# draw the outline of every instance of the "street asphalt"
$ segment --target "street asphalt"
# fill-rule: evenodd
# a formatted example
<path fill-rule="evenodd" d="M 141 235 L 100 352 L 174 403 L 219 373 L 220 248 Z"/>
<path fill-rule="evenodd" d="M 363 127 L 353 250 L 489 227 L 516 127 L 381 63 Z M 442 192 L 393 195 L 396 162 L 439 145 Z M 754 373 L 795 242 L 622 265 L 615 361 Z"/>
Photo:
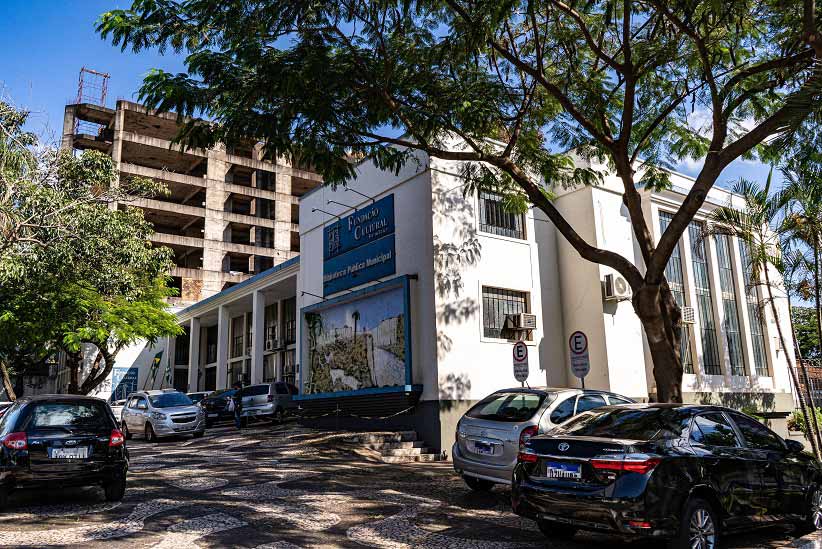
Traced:
<path fill-rule="evenodd" d="M 123 502 L 105 503 L 100 489 L 42 490 L 15 493 L 0 518 L 0 546 L 48 547 L 52 546 L 192 548 L 197 547 L 244 547 L 262 549 L 284 549 L 318 547 L 444 548 L 501 549 L 535 547 L 564 548 L 601 547 L 648 548 L 661 546 L 658 542 L 630 543 L 599 535 L 580 534 L 567 541 L 546 540 L 530 521 L 520 519 L 509 511 L 509 492 L 497 487 L 490 493 L 471 493 L 447 463 L 382 464 L 374 453 L 346 441 L 346 435 L 306 430 L 289 423 L 282 426 L 259 425 L 239 432 L 232 427 L 217 427 L 198 440 L 182 439 L 150 444 L 137 439 L 128 442 L 131 459 L 127 491 Z M 809 538 L 795 539 L 791 527 L 772 527 L 724 539 L 725 548 L 821 547 L 820 541 Z"/>

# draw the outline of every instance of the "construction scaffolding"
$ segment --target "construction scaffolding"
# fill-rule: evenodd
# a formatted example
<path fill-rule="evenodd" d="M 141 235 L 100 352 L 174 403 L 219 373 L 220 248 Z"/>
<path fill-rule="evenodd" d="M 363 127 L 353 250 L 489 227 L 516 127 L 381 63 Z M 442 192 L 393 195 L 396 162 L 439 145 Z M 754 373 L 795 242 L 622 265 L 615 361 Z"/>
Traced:
<path fill-rule="evenodd" d="M 105 107 L 108 87 L 109 74 L 90 69 L 83 66 L 79 73 L 77 97 L 75 103 L 80 104 L 85 103 Z M 104 126 L 88 121 L 82 121 L 78 119 L 74 128 L 76 134 L 83 134 L 95 136 L 99 134 Z"/>

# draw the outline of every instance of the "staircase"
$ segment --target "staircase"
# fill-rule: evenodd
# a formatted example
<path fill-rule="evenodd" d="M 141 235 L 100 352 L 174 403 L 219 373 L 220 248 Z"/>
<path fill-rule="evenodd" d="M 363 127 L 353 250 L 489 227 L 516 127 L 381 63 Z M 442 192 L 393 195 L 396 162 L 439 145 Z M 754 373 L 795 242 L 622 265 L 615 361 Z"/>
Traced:
<path fill-rule="evenodd" d="M 377 452 L 381 461 L 387 463 L 433 462 L 443 460 L 441 455 L 425 447 L 424 441 L 419 440 L 416 431 L 401 431 L 399 432 L 381 432 L 357 433 L 345 438 L 346 442 L 360 445 L 366 450 Z"/>

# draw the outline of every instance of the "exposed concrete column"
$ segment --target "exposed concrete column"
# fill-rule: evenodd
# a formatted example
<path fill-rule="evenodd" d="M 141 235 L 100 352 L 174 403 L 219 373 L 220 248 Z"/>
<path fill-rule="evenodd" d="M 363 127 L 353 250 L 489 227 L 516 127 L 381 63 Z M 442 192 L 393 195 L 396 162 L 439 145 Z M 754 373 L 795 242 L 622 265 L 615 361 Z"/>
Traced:
<path fill-rule="evenodd" d="M 283 251 L 290 251 L 291 247 L 291 234 L 290 230 L 291 216 L 291 203 L 283 200 L 277 200 L 274 205 L 275 213 L 275 219 L 278 223 L 275 224 L 274 233 L 274 246 L 276 250 Z M 275 190 L 278 194 L 291 195 L 292 188 L 291 179 L 291 175 L 281 173 L 277 173 Z"/>
<path fill-rule="evenodd" d="M 67 105 L 65 108 L 61 143 L 61 147 L 70 151 L 74 148 L 74 128 L 76 121 L 76 105 Z"/>
<path fill-rule="evenodd" d="M 227 369 L 229 340 L 228 342 L 230 316 L 226 306 L 222 305 L 218 310 L 217 350 L 216 381 L 216 389 L 223 389 L 228 387 L 227 378 Z"/>
<path fill-rule="evenodd" d="M 263 382 L 264 372 L 265 325 L 264 327 L 265 311 L 265 294 L 258 290 L 256 290 L 253 295 L 252 325 L 251 364 L 251 383 L 254 384 Z"/>
<path fill-rule="evenodd" d="M 188 382 L 188 392 L 195 392 L 199 390 L 200 356 L 200 334 L 201 330 L 199 317 L 193 317 L 190 322 L 189 341 Z"/>
<path fill-rule="evenodd" d="M 225 231 L 228 225 L 224 213 L 225 204 L 228 194 L 225 189 L 225 178 L 230 165 L 227 161 L 224 144 L 208 151 L 205 221 L 204 222 L 203 279 L 202 298 L 210 297 L 222 290 L 221 274 L 223 270 L 223 263 L 225 252 L 223 246 Z"/>

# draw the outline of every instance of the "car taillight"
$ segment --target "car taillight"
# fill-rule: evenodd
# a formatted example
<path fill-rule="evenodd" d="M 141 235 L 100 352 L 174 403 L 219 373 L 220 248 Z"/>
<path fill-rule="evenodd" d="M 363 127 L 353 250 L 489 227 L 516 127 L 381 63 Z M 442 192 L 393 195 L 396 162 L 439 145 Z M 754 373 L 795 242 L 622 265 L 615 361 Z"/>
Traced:
<path fill-rule="evenodd" d="M 275 397 L 271 394 L 267 395 L 267 401 L 269 402 L 273 402 L 274 398 Z"/>
<path fill-rule="evenodd" d="M 3 446 L 9 449 L 16 450 L 24 450 L 28 448 L 27 440 L 27 436 L 25 432 L 16 432 L 6 435 L 2 440 Z"/>
<path fill-rule="evenodd" d="M 524 428 L 521 433 L 519 440 L 519 451 L 523 452 L 526 444 L 530 438 L 538 434 L 539 427 L 535 425 L 533 425 Z"/>
<path fill-rule="evenodd" d="M 592 459 L 590 462 L 594 469 L 606 471 L 615 471 L 630 472 L 642 474 L 646 474 L 653 469 L 661 462 L 661 458 L 649 457 L 633 458 L 627 456 L 622 460 L 614 459 Z"/>
<path fill-rule="evenodd" d="M 109 447 L 115 447 L 123 445 L 125 438 L 121 431 L 117 429 L 113 429 L 111 433 L 109 443 Z"/>
<path fill-rule="evenodd" d="M 518 462 L 527 463 L 536 463 L 538 460 L 538 456 L 535 454 L 527 452 L 520 452 L 517 458 Z"/>

